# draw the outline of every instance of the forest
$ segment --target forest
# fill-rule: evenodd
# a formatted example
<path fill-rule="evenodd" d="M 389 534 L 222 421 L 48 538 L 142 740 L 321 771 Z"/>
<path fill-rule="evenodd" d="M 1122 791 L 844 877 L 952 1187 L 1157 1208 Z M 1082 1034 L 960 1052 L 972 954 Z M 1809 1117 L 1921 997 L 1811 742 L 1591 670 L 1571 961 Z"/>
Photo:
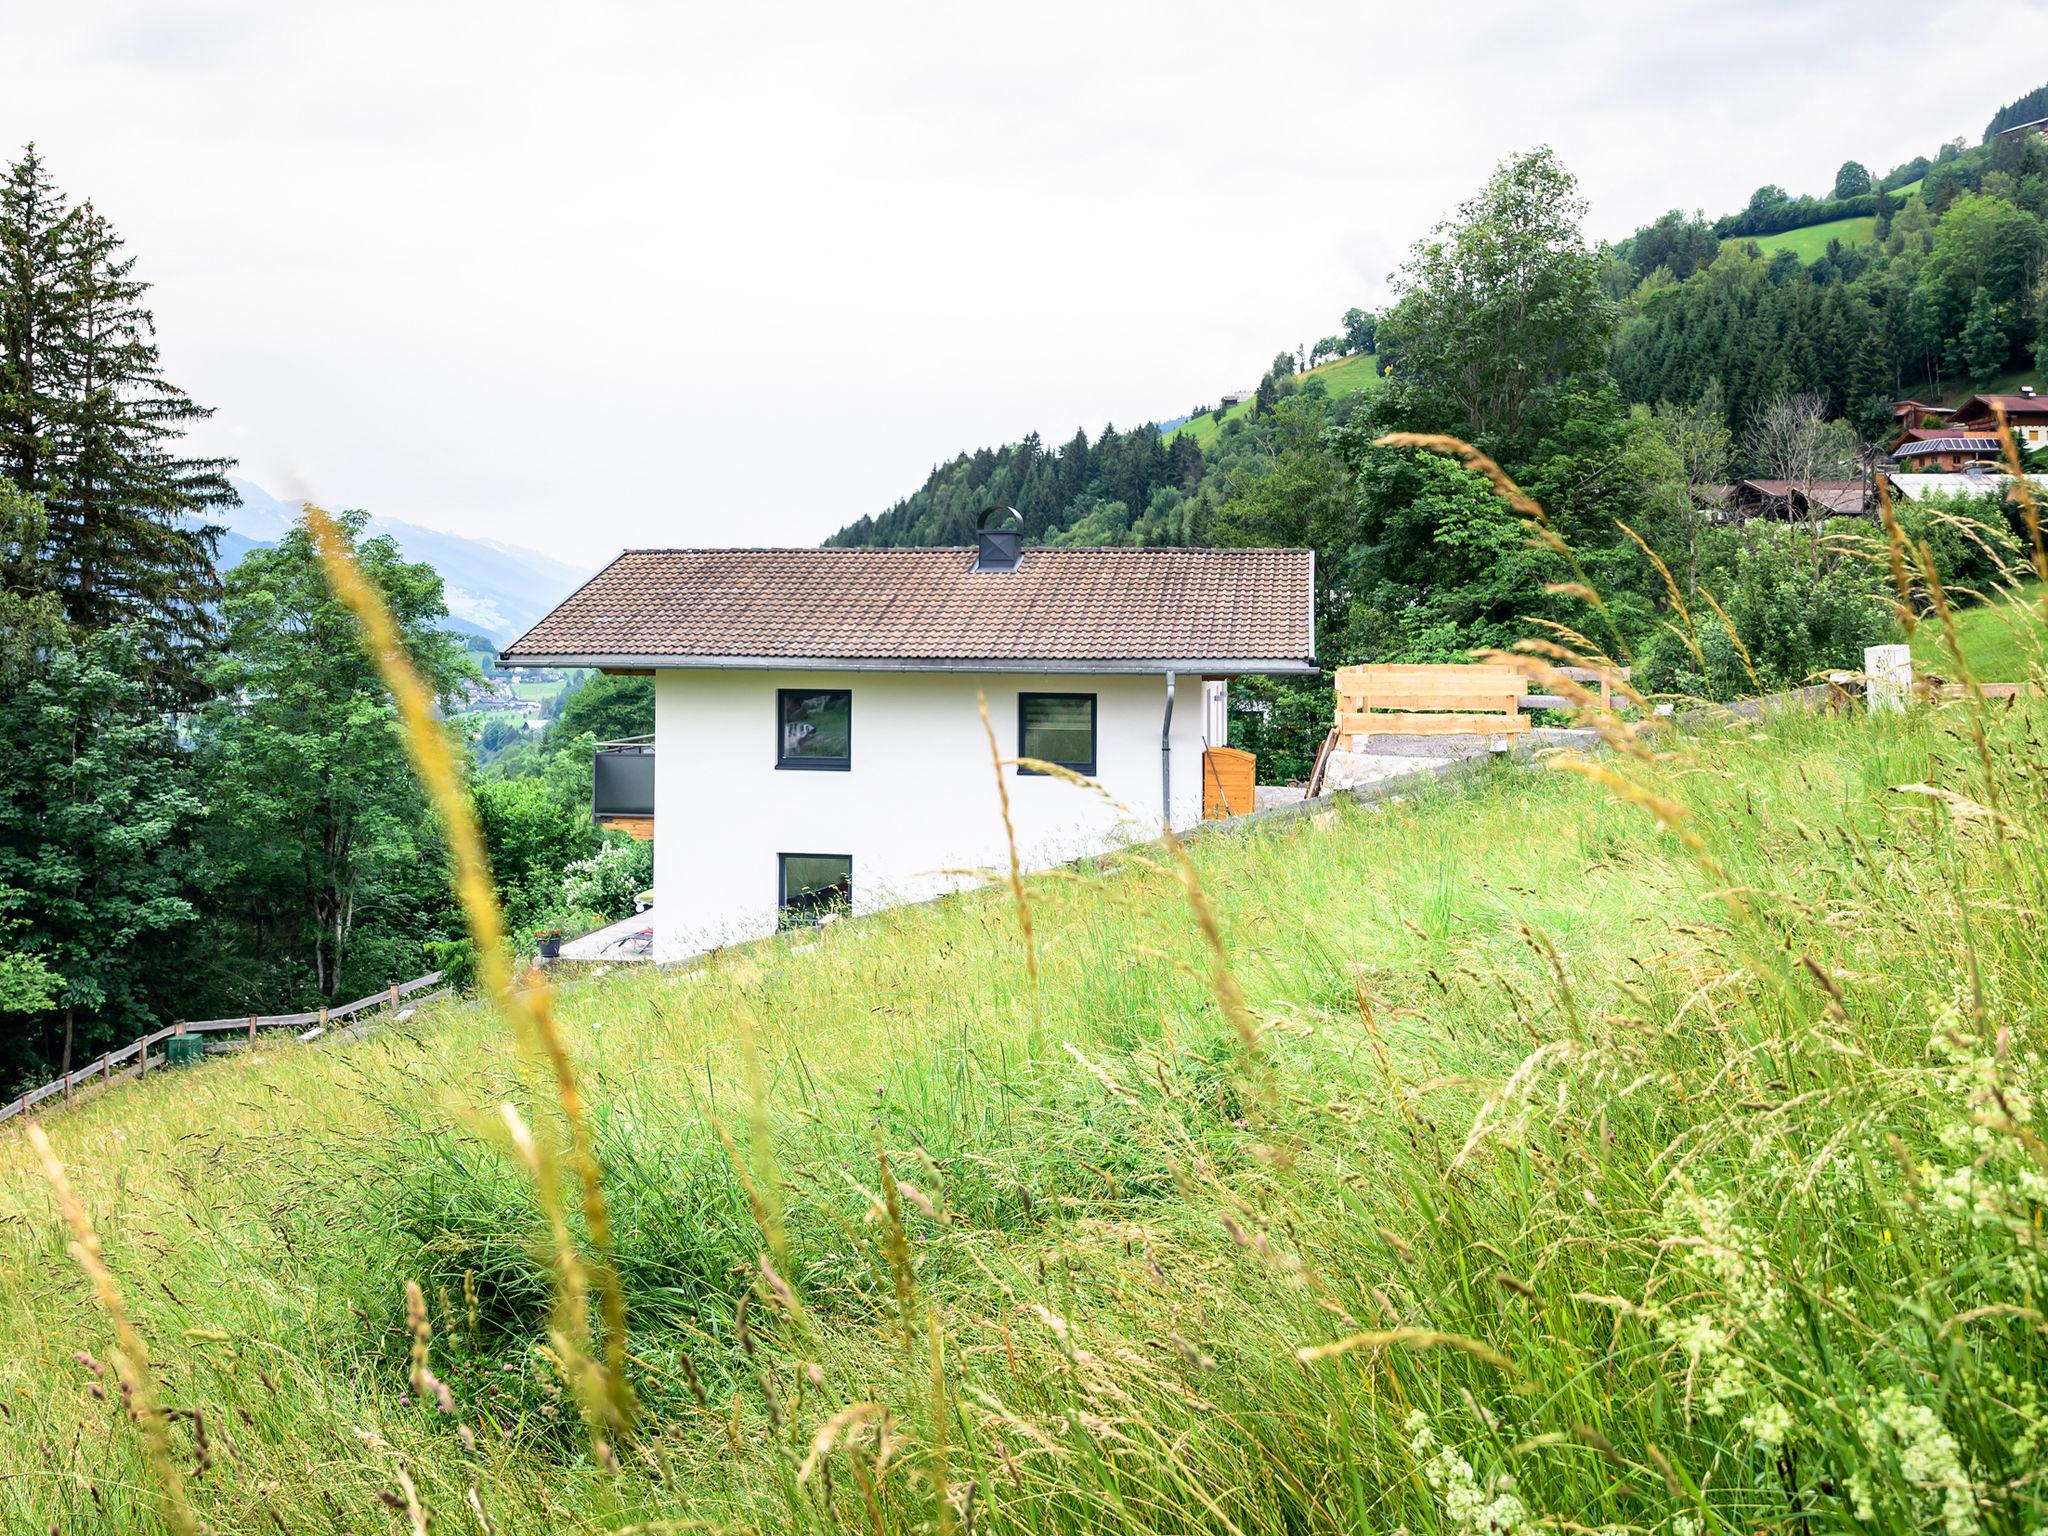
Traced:
<path fill-rule="evenodd" d="M 1769 185 L 1730 219 L 1670 212 L 1609 247 L 1585 235 L 1586 206 L 1568 169 L 1546 148 L 1515 156 L 1425 239 L 1391 280 L 1395 302 L 1369 322 L 1380 375 L 1372 388 L 1333 397 L 1291 351 L 1278 354 L 1248 413 L 1228 419 L 1206 453 L 1178 430 L 1152 446 L 1145 428 L 1077 435 L 1054 453 L 1037 441 L 956 456 L 889 512 L 842 529 L 835 543 L 961 543 L 981 507 L 1009 502 L 1045 542 L 1310 545 L 1318 554 L 1319 658 L 1327 669 L 1357 661 L 1454 661 L 1547 624 L 1631 665 L 1649 689 L 1718 699 L 1798 684 L 1896 634 L 1884 590 L 1880 529 L 1856 518 L 1816 526 L 1731 520 L 1719 500 L 1731 480 L 1865 478 L 1883 455 L 1898 397 L 1963 393 L 2047 356 L 2048 140 L 1997 138 L 1998 129 L 2033 119 L 2028 97 L 2001 111 L 1976 148 L 1955 140 L 1880 177 L 1847 162 L 1829 198 L 1795 198 Z M 2016 511 L 1959 477 L 1956 494 L 1899 506 L 1899 520 L 1963 594 L 1978 589 L 2022 549 Z M 1326 729 L 1327 687 L 1252 682 L 1234 689 L 1232 743 L 1261 752 L 1263 782 L 1301 775 Z M 1388 432 L 1454 434 L 1487 452 L 1545 507 L 1570 556 L 1534 542 L 1481 476 L 1449 456 L 1374 446 Z M 1747 235 L 1840 216 L 1845 205 L 1874 215 L 1871 243 L 1830 246 L 1818 260 L 1766 253 Z"/>
<path fill-rule="evenodd" d="M 440 834 L 405 762 L 388 696 L 301 528 L 221 571 L 213 512 L 230 502 L 229 463 L 181 454 L 180 437 L 207 412 L 165 376 L 136 259 L 91 203 L 67 200 L 32 146 L 0 177 L 0 1098 L 169 1020 L 297 1010 L 360 995 L 440 966 L 462 971 L 468 945 L 450 900 Z M 545 736 L 472 765 L 471 787 L 503 898 L 522 927 L 587 925 L 625 912 L 651 878 L 647 846 L 593 828 L 587 806 L 590 742 L 651 728 L 645 681 L 597 678 L 571 694 Z M 478 669 L 464 638 L 448 629 L 441 577 L 342 515 L 356 557 L 392 607 L 415 665 L 449 705 Z"/>

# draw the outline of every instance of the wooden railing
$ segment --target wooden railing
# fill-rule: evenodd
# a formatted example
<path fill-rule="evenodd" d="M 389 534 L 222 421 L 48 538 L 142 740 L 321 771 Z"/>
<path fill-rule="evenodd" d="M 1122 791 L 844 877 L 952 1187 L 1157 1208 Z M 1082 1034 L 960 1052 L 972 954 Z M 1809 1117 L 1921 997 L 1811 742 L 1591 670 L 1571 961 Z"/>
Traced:
<path fill-rule="evenodd" d="M 68 1099 L 76 1086 L 121 1076 L 146 1076 L 152 1069 L 151 1049 L 177 1035 L 245 1033 L 252 1048 L 260 1030 L 315 1027 L 322 1032 L 334 1024 L 383 1007 L 396 1011 L 400 1001 L 427 993 L 429 997 L 443 995 L 432 991 L 443 978 L 438 970 L 349 1003 L 302 1012 L 177 1022 L 111 1052 L 27 1093 L 0 1108 L 0 1124 L 25 1113 L 52 1098 Z"/>

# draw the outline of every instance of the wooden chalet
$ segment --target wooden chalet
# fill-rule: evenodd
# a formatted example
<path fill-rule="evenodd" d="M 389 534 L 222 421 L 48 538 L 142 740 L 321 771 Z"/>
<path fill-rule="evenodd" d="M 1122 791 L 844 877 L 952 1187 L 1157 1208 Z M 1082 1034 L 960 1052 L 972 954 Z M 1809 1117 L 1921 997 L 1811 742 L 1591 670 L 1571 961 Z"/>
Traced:
<path fill-rule="evenodd" d="M 1910 429 L 1940 425 L 1948 421 L 1953 412 L 1948 408 L 1911 400 L 1894 402 L 1890 409 L 1900 429 Z"/>
<path fill-rule="evenodd" d="M 2048 444 L 2048 400 L 2029 387 L 2016 394 L 1974 394 L 1955 409 L 1947 424 L 1954 430 L 1995 437 L 2000 409 L 2019 444 L 2027 448 Z"/>
<path fill-rule="evenodd" d="M 1805 484 L 1776 480 L 1751 479 L 1739 482 L 1730 491 L 1727 503 L 1730 512 L 1737 517 L 1763 516 L 1805 521 L 1820 517 L 1865 515 L 1869 498 L 1869 487 L 1865 480 L 1821 480 Z"/>
<path fill-rule="evenodd" d="M 1946 433 L 1904 442 L 1892 449 L 1892 458 L 1901 470 L 1912 472 L 1936 472 L 1959 473 L 1973 465 L 1994 464 L 2002 457 L 2001 441 L 1995 436 L 1950 431 Z"/>

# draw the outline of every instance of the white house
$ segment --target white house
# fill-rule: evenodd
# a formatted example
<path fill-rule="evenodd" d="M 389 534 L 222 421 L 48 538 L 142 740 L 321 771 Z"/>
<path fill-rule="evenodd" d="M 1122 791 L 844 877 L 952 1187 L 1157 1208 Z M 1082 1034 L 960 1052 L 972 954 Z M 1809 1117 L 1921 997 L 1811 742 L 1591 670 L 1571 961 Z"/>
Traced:
<path fill-rule="evenodd" d="M 642 550 L 623 553 L 503 653 L 503 666 L 585 666 L 654 676 L 656 704 L 653 785 L 655 957 L 669 960 L 766 933 L 839 904 L 860 912 L 973 884 L 973 871 L 1008 867 L 996 776 L 977 700 L 986 699 L 1020 856 L 1038 869 L 1201 819 L 1203 751 L 1221 729 L 1223 680 L 1248 673 L 1313 673 L 1313 557 L 1307 550 L 1027 548 L 1003 528 L 981 534 L 979 548 Z M 1097 792 L 1013 761 L 1021 757 L 1058 763 L 1102 786 Z"/>

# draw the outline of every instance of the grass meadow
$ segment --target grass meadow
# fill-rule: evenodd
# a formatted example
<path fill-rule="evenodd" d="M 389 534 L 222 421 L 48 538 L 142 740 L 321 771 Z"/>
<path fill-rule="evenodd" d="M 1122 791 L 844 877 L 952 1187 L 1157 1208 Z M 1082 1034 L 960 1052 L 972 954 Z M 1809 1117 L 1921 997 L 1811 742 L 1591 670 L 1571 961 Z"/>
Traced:
<path fill-rule="evenodd" d="M 1875 216 L 1861 216 L 1841 219 L 1767 235 L 1741 237 L 1756 244 L 1767 256 L 1782 250 L 1793 251 L 1802 261 L 1811 262 L 1824 255 L 1830 240 L 1838 240 L 1845 246 L 1872 242 L 1875 237 Z"/>
<path fill-rule="evenodd" d="M 2048 672 L 2048 655 L 2043 654 L 2048 635 L 2042 624 L 2041 587 L 2036 581 L 1996 587 L 1983 601 L 1953 613 L 1958 643 L 1971 673 L 1978 682 L 2022 682 Z M 1911 641 L 1916 672 L 1957 676 L 1952 653 L 1938 623 L 1919 625 Z"/>
<path fill-rule="evenodd" d="M 1028 881 L 1029 941 L 1005 886 L 724 953 L 691 971 L 617 971 L 561 991 L 557 1014 L 602 1172 L 633 1416 L 606 1425 L 575 1388 L 601 1326 L 563 1321 L 562 1241 L 596 1270 L 604 1251 L 535 1177 L 501 1104 L 550 1144 L 565 1135 L 556 1091 L 482 1005 L 445 1004 L 348 1046 L 275 1045 L 109 1091 L 46 1124 L 147 1350 L 169 1431 L 157 1475 L 113 1367 L 113 1334 L 21 1134 L 0 1138 L 0 1529 L 107 1533 L 168 1529 L 167 1474 L 207 1532 L 952 1531 L 1587 1533 L 2039 1532 L 2047 1521 L 2043 1218 L 2048 1169 L 2036 1108 L 2047 957 L 2043 706 L 2025 701 L 1840 719 L 1795 714 L 1666 738 L 1594 764 L 1501 766 L 1376 809 L 1351 805 L 1192 839 L 1185 872 L 1159 847 Z"/>

